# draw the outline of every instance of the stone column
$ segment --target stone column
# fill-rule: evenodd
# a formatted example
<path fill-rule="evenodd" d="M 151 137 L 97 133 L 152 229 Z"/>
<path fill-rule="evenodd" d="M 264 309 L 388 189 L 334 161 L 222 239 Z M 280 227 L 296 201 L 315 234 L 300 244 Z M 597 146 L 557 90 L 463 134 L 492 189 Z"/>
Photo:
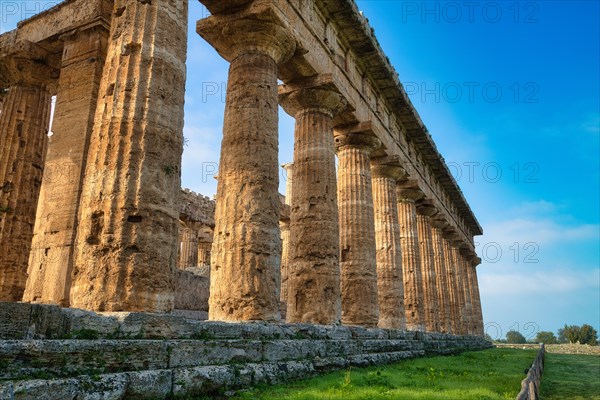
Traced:
<path fill-rule="evenodd" d="M 70 304 L 71 275 L 73 268 L 74 245 L 80 213 L 80 205 L 83 177 L 85 171 L 89 144 L 94 121 L 94 115 L 106 52 L 109 27 L 99 21 L 81 30 L 61 36 L 64 44 L 61 72 L 58 85 L 58 92 L 53 124 L 53 134 L 49 140 L 44 177 L 41 188 L 31 252 L 29 260 L 29 275 L 23 301 L 35 303 L 46 303 L 57 304 L 67 308 Z"/>
<path fill-rule="evenodd" d="M 454 278 L 456 291 L 456 303 L 457 325 L 457 332 L 462 335 L 467 334 L 467 324 L 465 306 L 465 298 L 462 265 L 462 258 L 460 254 L 460 248 L 462 244 L 462 240 L 456 239 L 451 242 L 451 252 L 453 263 Z"/>
<path fill-rule="evenodd" d="M 289 267 L 291 259 L 290 234 L 290 215 L 288 214 L 285 218 L 281 219 L 279 224 L 281 233 L 282 244 L 281 273 L 280 302 L 285 303 L 287 309 L 288 293 L 288 289 Z M 282 166 L 286 172 L 286 185 L 285 204 L 290 208 L 292 200 L 293 186 L 292 182 L 293 178 L 293 163 L 287 163 Z"/>
<path fill-rule="evenodd" d="M 479 257 L 475 257 L 472 261 L 471 267 L 472 277 L 471 285 L 472 289 L 472 294 L 474 307 L 475 325 L 475 334 L 480 336 L 484 336 L 485 332 L 484 331 L 485 328 L 483 319 L 479 288 L 478 283 L 477 270 L 477 266 L 481 263 L 481 259 Z"/>
<path fill-rule="evenodd" d="M 450 304 L 450 291 L 448 285 L 448 280 L 446 262 L 446 256 L 444 250 L 444 246 L 442 230 L 449 225 L 442 217 L 435 219 L 431 219 L 432 230 L 431 230 L 434 260 L 434 266 L 437 280 L 438 304 L 440 319 L 440 331 L 446 333 L 452 333 L 451 322 L 452 318 Z"/>
<path fill-rule="evenodd" d="M 212 242 L 208 242 L 200 241 L 198 244 L 198 261 L 199 265 L 210 265 Z"/>
<path fill-rule="evenodd" d="M 0 118 L 0 301 L 21 301 L 26 284 L 28 263 L 39 193 L 42 180 L 49 122 L 51 99 L 50 94 L 43 82 L 21 81 L 11 87 L 5 100 Z"/>
<path fill-rule="evenodd" d="M 191 267 L 198 267 L 198 231 L 191 226 L 186 226 L 188 227 L 183 228 L 181 240 L 181 248 L 179 268 L 184 269 Z"/>
<path fill-rule="evenodd" d="M 471 284 L 469 271 L 471 268 L 471 261 L 475 256 L 474 252 L 468 247 L 464 247 L 460 248 L 462 279 L 464 291 L 464 299 L 465 303 L 464 312 L 466 323 L 466 332 L 470 335 L 475 335 L 475 330 L 474 326 L 475 322 L 475 318 L 473 312 L 473 307 L 471 293 Z"/>
<path fill-rule="evenodd" d="M 198 22 L 198 33 L 211 43 L 230 64 L 215 214 L 215 231 L 212 256 L 209 316 L 210 320 L 243 321 L 259 320 L 266 321 L 280 321 L 279 303 L 281 243 L 279 227 L 280 200 L 278 190 L 278 65 L 288 60 L 295 52 L 295 42 L 291 33 L 278 22 L 272 22 L 277 16 L 270 14 L 263 20 L 253 18 L 241 19 L 237 15 L 214 15 Z"/>
<path fill-rule="evenodd" d="M 372 160 L 371 170 L 373 178 L 373 190 L 375 225 L 377 272 L 377 285 L 379 309 L 379 328 L 406 330 L 406 321 L 404 313 L 404 290 L 402 268 L 402 257 L 400 241 L 400 226 L 398 220 L 398 211 L 396 189 L 396 182 L 406 176 L 405 172 L 400 166 L 400 161 L 389 157 Z"/>
<path fill-rule="evenodd" d="M 422 287 L 423 291 L 425 327 L 427 332 L 440 332 L 440 316 L 438 302 L 438 289 L 435 265 L 431 223 L 431 218 L 438 212 L 436 208 L 430 205 L 423 204 L 417 207 L 417 223 L 418 229 L 419 247 L 421 258 Z"/>
<path fill-rule="evenodd" d="M 283 85 L 280 90 L 280 101 L 285 110 L 296 119 L 294 147 L 293 196 L 291 203 L 290 229 L 291 251 L 287 303 L 287 322 L 309 323 L 330 325 L 339 323 L 341 315 L 340 292 L 339 231 L 334 139 L 333 134 L 333 118 L 347 103 L 334 87 L 302 83 L 298 85 Z"/>
<path fill-rule="evenodd" d="M 425 314 L 423 294 L 423 283 L 417 221 L 417 212 L 415 202 L 423 197 L 423 193 L 417 189 L 398 187 L 397 195 L 398 197 L 398 207 L 402 255 L 403 280 L 404 284 L 404 300 L 406 321 L 407 329 L 413 331 L 425 331 Z"/>
<path fill-rule="evenodd" d="M 453 234 L 451 226 L 447 228 L 448 229 L 443 231 L 443 245 L 445 260 L 447 283 L 447 288 L 449 295 L 449 307 L 451 318 L 450 325 L 451 333 L 455 334 L 459 334 L 460 322 L 460 317 L 458 309 L 458 293 L 455 269 L 456 268 L 452 249 L 451 238 Z"/>
<path fill-rule="evenodd" d="M 71 307 L 102 311 L 141 311 L 164 312 L 172 310 L 174 305 L 174 278 L 177 262 L 181 154 L 183 147 L 183 119 L 188 10 L 186 1 L 154 1 L 122 0 L 114 10 L 106 61 L 100 88 L 100 97 L 96 113 L 82 193 L 81 218 L 76 241 L 76 251 L 71 298 Z"/>
<path fill-rule="evenodd" d="M 346 325 L 357 325 L 371 327 L 377 326 L 379 318 L 377 284 L 376 246 L 375 241 L 373 199 L 370 165 L 370 155 L 374 149 L 380 146 L 379 140 L 367 133 L 355 133 L 339 134 L 335 139 L 339 159 L 338 182 L 338 198 L 340 225 L 340 255 L 342 310 L 342 323 Z"/>

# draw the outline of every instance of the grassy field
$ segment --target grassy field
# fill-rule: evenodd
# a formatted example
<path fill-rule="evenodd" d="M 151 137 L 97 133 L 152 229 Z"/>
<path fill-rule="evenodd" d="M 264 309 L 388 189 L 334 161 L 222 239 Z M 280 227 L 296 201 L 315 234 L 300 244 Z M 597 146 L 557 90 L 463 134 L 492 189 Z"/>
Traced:
<path fill-rule="evenodd" d="M 536 354 L 536 350 L 498 349 L 491 349 L 478 352 L 470 352 L 457 356 L 424 358 L 405 361 L 394 365 L 337 372 L 283 386 L 258 388 L 238 395 L 237 400 L 274 400 L 278 399 L 299 400 L 366 400 L 393 399 L 414 400 L 418 399 L 461 400 L 481 400 L 514 399 L 519 391 L 521 380 L 525 377 L 524 370 L 530 366 Z"/>
<path fill-rule="evenodd" d="M 586 355 L 548 354 L 547 352 L 546 357 L 544 374 L 542 378 L 540 397 L 545 400 L 580 400 L 587 399 L 600 400 L 600 357 L 595 355 Z"/>

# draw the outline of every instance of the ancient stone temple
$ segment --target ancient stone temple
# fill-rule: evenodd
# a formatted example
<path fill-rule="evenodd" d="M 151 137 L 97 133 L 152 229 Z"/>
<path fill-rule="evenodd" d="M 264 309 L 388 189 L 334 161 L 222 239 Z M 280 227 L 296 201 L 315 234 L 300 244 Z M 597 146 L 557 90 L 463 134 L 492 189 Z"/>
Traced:
<path fill-rule="evenodd" d="M 200 0 L 212 15 L 197 21 L 195 37 L 188 37 L 188 0 L 64 0 L 45 12 L 20 22 L 15 30 L 0 35 L 0 340 L 14 339 L 7 348 L 0 345 L 0 364 L 9 366 L 0 377 L 0 398 L 162 398 L 302 377 L 331 369 L 390 362 L 429 354 L 447 354 L 486 347 L 476 266 L 482 261 L 475 254 L 474 238 L 483 231 L 364 17 L 353 0 Z M 212 199 L 181 188 L 187 40 L 205 40 L 230 64 L 216 198 Z M 280 107 L 295 119 L 293 159 L 283 166 L 287 176 L 285 197 L 278 192 L 280 182 L 278 112 Z M 76 370 L 99 371 L 99 379 L 57 371 L 66 379 L 18 382 L 22 369 L 51 368 L 68 355 Z M 40 341 L 33 351 L 29 339 L 79 338 L 82 333 L 104 339 L 101 352 L 93 340 Z M 56 98 L 52 135 L 48 135 L 52 97 Z"/>
<path fill-rule="evenodd" d="M 19 23 L 18 28 L 0 36 L 0 301 L 52 304 L 100 312 L 170 312 L 183 309 L 207 312 L 210 320 L 238 322 L 253 321 L 341 325 L 463 335 L 484 334 L 476 268 L 479 262 L 472 239 L 483 231 L 365 19 L 353 0 L 200 0 L 212 15 L 197 21 L 197 36 L 188 39 L 188 1 L 66 0 L 47 11 Z M 215 201 L 180 189 L 187 40 L 206 40 L 230 64 L 217 191 Z M 278 107 L 295 118 L 294 159 L 284 166 L 288 177 L 286 197 L 279 195 Z M 57 96 L 52 135 L 48 135 L 51 96 Z"/>

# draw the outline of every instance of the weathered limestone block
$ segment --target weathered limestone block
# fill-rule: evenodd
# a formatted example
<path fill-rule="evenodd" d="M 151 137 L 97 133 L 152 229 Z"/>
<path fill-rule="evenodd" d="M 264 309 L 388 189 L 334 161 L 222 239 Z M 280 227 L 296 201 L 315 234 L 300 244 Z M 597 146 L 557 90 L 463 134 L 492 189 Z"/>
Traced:
<path fill-rule="evenodd" d="M 432 239 L 434 259 L 434 264 L 437 281 L 438 302 L 440 325 L 440 331 L 446 333 L 451 333 L 451 323 L 450 294 L 448 287 L 446 264 L 446 260 L 443 241 L 442 230 L 449 225 L 443 218 L 435 219 L 430 220 L 432 227 L 431 233 Z"/>
<path fill-rule="evenodd" d="M 174 308 L 178 310 L 185 310 L 208 311 L 208 304 L 210 281 L 210 277 L 205 275 L 203 269 L 199 268 L 188 268 L 185 270 L 178 269 L 175 274 L 175 293 Z"/>
<path fill-rule="evenodd" d="M 280 89 L 280 101 L 286 111 L 296 119 L 294 151 L 293 194 L 290 219 L 291 257 L 288 276 L 287 321 L 330 325 L 339 323 L 341 316 L 339 245 L 339 230 L 333 122 L 334 116 L 346 106 L 346 102 L 332 84 L 319 85 L 311 81 L 292 85 L 283 85 Z"/>
<path fill-rule="evenodd" d="M 20 81 L 11 87 L 4 103 L 0 119 L 0 301 L 21 301 L 27 278 L 27 269 L 36 211 L 43 172 L 49 122 L 51 100 L 49 91 L 43 82 Z"/>
<path fill-rule="evenodd" d="M 76 252 L 70 305 L 78 308 L 106 311 L 136 310 L 141 311 L 171 311 L 174 303 L 174 274 L 177 264 L 177 253 L 181 156 L 183 149 L 183 116 L 186 48 L 187 44 L 187 1 L 148 1 L 124 0 L 115 5 L 106 62 L 100 88 L 100 98 L 96 112 L 82 194 L 81 219 L 76 241 Z"/>
<path fill-rule="evenodd" d="M 47 157 L 37 213 L 31 252 L 29 259 L 29 275 L 23 301 L 30 302 L 58 304 L 68 308 L 71 285 L 71 275 L 73 267 L 74 243 L 80 214 L 81 184 L 85 170 L 98 93 L 106 53 L 109 27 L 99 21 L 85 29 L 63 35 L 64 47 L 52 136 L 49 140 Z"/>
<path fill-rule="evenodd" d="M 336 131 L 335 141 L 339 159 L 338 182 L 338 198 L 340 229 L 340 258 L 342 309 L 342 324 L 375 327 L 379 321 L 379 310 L 377 288 L 377 271 L 373 197 L 370 166 L 370 154 L 381 145 L 379 140 L 368 131 L 358 132 L 346 131 Z"/>
<path fill-rule="evenodd" d="M 402 257 L 400 241 L 400 226 L 398 220 L 398 214 L 396 190 L 396 182 L 406 176 L 397 159 L 386 157 L 372 160 L 371 170 L 373 178 L 372 184 L 373 188 L 375 230 L 377 271 L 377 285 L 379 309 L 379 327 L 389 329 L 406 329 L 406 322 L 404 312 L 404 291 L 402 267 Z"/>
<path fill-rule="evenodd" d="M 197 30 L 223 57 L 231 62 L 229 74 L 217 193 L 217 204 L 215 216 L 215 231 L 212 256 L 209 318 L 215 320 L 238 321 L 260 320 L 275 321 L 280 320 L 279 297 L 281 247 L 279 227 L 280 200 L 278 190 L 278 65 L 292 57 L 296 44 L 292 35 L 273 14 L 268 5 L 264 8 L 242 18 L 237 14 L 233 16 L 212 16 L 198 22 Z"/>
<path fill-rule="evenodd" d="M 435 269 L 435 265 L 431 224 L 431 218 L 438 212 L 436 208 L 430 205 L 426 205 L 422 204 L 417 207 L 417 219 L 419 243 L 420 247 L 423 297 L 424 303 L 424 314 L 426 329 L 429 332 L 441 332 L 440 327 L 440 315 L 438 303 L 438 290 L 437 277 Z"/>
<path fill-rule="evenodd" d="M 417 214 L 415 202 L 423 197 L 423 193 L 420 190 L 398 186 L 397 194 L 402 256 L 403 279 L 404 285 L 404 301 L 407 330 L 425 331 L 425 323 L 423 291 L 423 282 L 417 222 Z"/>

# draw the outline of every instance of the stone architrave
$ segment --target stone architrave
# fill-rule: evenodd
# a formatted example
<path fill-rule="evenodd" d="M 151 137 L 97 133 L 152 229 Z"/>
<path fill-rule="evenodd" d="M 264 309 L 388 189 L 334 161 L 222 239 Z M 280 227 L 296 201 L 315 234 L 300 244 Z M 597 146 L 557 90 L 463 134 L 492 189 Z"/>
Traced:
<path fill-rule="evenodd" d="M 435 266 L 431 221 L 432 217 L 439 212 L 434 206 L 427 204 L 420 204 L 417 208 L 417 220 L 419 241 L 421 260 L 421 268 L 424 310 L 425 325 L 428 332 L 440 332 L 440 315 L 438 301 L 438 291 L 437 276 Z"/>
<path fill-rule="evenodd" d="M 284 109 L 296 119 L 294 146 L 293 198 L 291 202 L 290 229 L 291 251 L 288 277 L 287 322 L 308 323 L 331 325 L 339 323 L 341 316 L 339 246 L 339 230 L 333 123 L 335 116 L 346 107 L 347 103 L 331 82 L 323 82 L 318 77 L 303 82 L 280 86 L 280 101 Z"/>
<path fill-rule="evenodd" d="M 186 68 L 188 1 L 152 1 L 122 0 L 114 9 L 108 50 L 101 85 L 82 193 L 81 216 L 76 242 L 76 252 L 71 293 L 71 306 L 95 311 L 141 311 L 170 312 L 174 306 L 175 272 L 177 268 L 181 160 L 183 148 L 183 115 Z"/>
<path fill-rule="evenodd" d="M 379 321 L 379 313 L 377 287 L 377 272 L 373 198 L 370 165 L 370 154 L 381 145 L 379 140 L 369 131 L 359 128 L 352 131 L 337 131 L 335 141 L 339 159 L 338 182 L 338 198 L 340 229 L 340 255 L 342 314 L 342 323 L 346 325 L 356 325 L 370 327 L 376 327 Z"/>
<path fill-rule="evenodd" d="M 372 160 L 371 168 L 373 187 L 377 272 L 377 285 L 379 309 L 379 328 L 406 330 L 406 321 L 404 313 L 404 291 L 402 265 L 402 257 L 400 241 L 400 226 L 398 220 L 398 210 L 396 190 L 397 181 L 405 178 L 406 174 L 398 159 L 393 157 L 383 157 Z"/>
<path fill-rule="evenodd" d="M 423 292 L 423 281 L 417 221 L 417 211 L 415 202 L 423 197 L 423 193 L 418 189 L 398 186 L 397 191 L 402 254 L 403 281 L 404 283 L 404 299 L 405 313 L 407 329 L 413 331 L 425 331 L 425 314 Z"/>
<path fill-rule="evenodd" d="M 292 57 L 297 46 L 293 35 L 266 2 L 245 14 L 221 14 L 217 13 L 197 23 L 197 31 L 230 63 L 216 202 L 214 241 L 212 255 L 209 318 L 213 320 L 234 321 L 279 321 L 281 242 L 279 224 L 280 202 L 278 190 L 279 179 L 278 150 L 278 66 Z"/>

